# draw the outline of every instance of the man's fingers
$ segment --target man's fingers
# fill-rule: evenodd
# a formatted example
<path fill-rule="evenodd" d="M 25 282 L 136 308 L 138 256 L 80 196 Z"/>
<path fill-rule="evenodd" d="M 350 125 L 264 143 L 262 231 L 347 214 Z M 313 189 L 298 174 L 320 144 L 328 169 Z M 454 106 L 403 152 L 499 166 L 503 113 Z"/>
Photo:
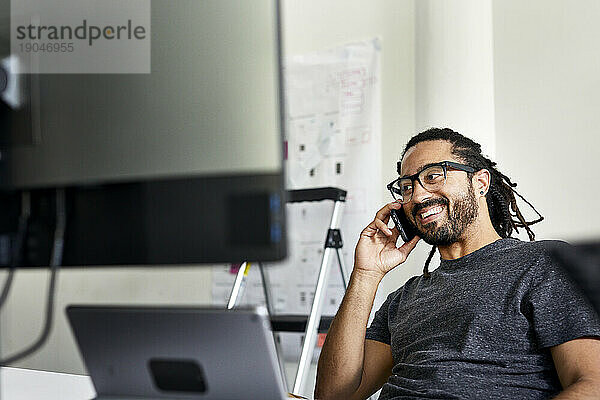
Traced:
<path fill-rule="evenodd" d="M 374 237 L 378 230 L 375 220 L 374 220 L 366 227 L 365 227 L 361 233 L 361 236 Z"/>
<path fill-rule="evenodd" d="M 365 227 L 361 233 L 361 237 L 362 236 L 374 237 L 378 230 L 380 230 L 388 236 L 392 236 L 393 232 L 388 228 L 387 224 L 390 218 L 390 211 L 393 209 L 401 209 L 402 205 L 396 202 L 392 202 L 387 204 L 377 212 L 374 220 L 366 227 Z"/>
<path fill-rule="evenodd" d="M 378 231 L 382 231 L 387 236 L 392 236 L 393 234 L 392 230 L 382 221 L 378 219 L 376 219 L 373 221 L 363 230 L 362 235 L 373 237 L 377 232 Z"/>
<path fill-rule="evenodd" d="M 402 205 L 395 201 L 394 202 L 388 203 L 377 212 L 376 215 L 375 219 L 378 219 L 382 221 L 386 224 L 389 222 L 390 216 L 390 211 L 393 209 L 401 209 Z"/>
<path fill-rule="evenodd" d="M 387 226 L 387 224 L 380 220 L 375 220 L 376 226 L 377 226 L 379 230 L 383 231 L 387 236 L 392 236 L 393 234 L 392 230 Z"/>
<path fill-rule="evenodd" d="M 402 205 L 400 203 L 393 201 L 395 202 L 392 202 L 387 204 L 379 210 L 376 214 L 376 219 L 379 219 L 383 221 L 386 217 L 389 217 L 391 209 L 401 209 Z"/>
<path fill-rule="evenodd" d="M 399 236 L 400 238 L 400 233 L 398 229 L 397 228 L 393 228 L 395 229 L 392 229 L 393 235 L 391 237 L 394 241 L 394 243 L 397 243 Z"/>
<path fill-rule="evenodd" d="M 408 256 L 416 246 L 416 245 L 420 239 L 420 236 L 416 236 L 408 242 L 406 242 L 398 249 L 401 251 L 405 254 L 405 257 L 409 257 Z"/>

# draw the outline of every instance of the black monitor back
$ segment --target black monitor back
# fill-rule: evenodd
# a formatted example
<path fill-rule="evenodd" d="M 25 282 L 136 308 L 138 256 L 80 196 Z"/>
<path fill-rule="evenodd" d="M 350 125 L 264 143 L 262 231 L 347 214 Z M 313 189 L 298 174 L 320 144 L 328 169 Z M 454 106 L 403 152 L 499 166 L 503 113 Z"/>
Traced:
<path fill-rule="evenodd" d="M 26 90 L 27 105 L 17 110 L 5 104 L 0 115 L 4 127 L 0 172 L 1 202 L 8 212 L 0 220 L 0 265 L 14 265 L 15 243 L 21 242 L 19 266 L 48 266 L 56 225 L 56 190 L 64 190 L 66 206 L 63 265 L 135 265 L 234 262 L 246 260 L 280 261 L 286 254 L 283 160 L 283 114 L 279 2 L 275 0 L 177 0 L 153 0 L 151 16 L 151 74 L 45 74 L 20 76 L 16 81 Z M 19 216 L 23 216 L 23 193 L 27 193 L 29 213 L 23 240 L 18 240 Z M 0 26 L 0 57 L 8 57 L 7 25 Z"/>

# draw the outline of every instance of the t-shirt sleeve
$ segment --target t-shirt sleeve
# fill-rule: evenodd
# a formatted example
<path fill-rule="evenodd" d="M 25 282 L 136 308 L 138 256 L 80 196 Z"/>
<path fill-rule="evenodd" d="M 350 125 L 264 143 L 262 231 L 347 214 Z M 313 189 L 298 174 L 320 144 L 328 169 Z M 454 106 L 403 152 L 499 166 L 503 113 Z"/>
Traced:
<path fill-rule="evenodd" d="M 538 279 L 528 295 L 527 304 L 531 312 L 530 316 L 537 339 L 540 348 L 555 346 L 577 338 L 586 337 L 600 337 L 600 319 L 597 313 L 588 300 L 560 266 L 553 262 L 548 255 L 541 260 Z"/>
<path fill-rule="evenodd" d="M 394 294 L 392 292 L 381 306 L 376 312 L 372 322 L 366 331 L 366 339 L 375 340 L 389 345 L 391 342 L 391 338 L 389 328 L 388 320 L 389 306 Z"/>

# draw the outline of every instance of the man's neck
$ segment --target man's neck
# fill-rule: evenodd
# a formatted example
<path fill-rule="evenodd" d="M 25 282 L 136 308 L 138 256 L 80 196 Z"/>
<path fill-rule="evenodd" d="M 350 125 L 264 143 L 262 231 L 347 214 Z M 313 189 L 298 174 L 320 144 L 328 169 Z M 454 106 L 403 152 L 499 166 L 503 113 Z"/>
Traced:
<path fill-rule="evenodd" d="M 482 223 L 479 221 L 475 221 L 464 233 L 460 240 L 448 246 L 437 246 L 442 259 L 446 259 L 451 260 L 460 258 L 500 239 L 501 238 L 494 229 L 491 223 Z"/>

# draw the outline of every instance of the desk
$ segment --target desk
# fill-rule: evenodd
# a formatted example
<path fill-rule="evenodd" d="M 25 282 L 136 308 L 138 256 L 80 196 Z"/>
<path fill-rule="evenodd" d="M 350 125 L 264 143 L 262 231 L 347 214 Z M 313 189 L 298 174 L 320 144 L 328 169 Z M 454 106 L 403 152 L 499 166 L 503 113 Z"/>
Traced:
<path fill-rule="evenodd" d="M 7 367 L 2 367 L 0 370 L 0 400 L 37 400 L 41 399 L 50 400 L 91 400 L 97 395 L 89 376 L 42 371 Z M 289 398 L 300 398 L 292 395 Z"/>
<path fill-rule="evenodd" d="M 34 370 L 5 367 L 0 368 L 0 386 L 1 400 L 37 400 L 41 399 L 54 400 L 89 400 L 97 396 L 89 376 L 68 374 Z"/>

